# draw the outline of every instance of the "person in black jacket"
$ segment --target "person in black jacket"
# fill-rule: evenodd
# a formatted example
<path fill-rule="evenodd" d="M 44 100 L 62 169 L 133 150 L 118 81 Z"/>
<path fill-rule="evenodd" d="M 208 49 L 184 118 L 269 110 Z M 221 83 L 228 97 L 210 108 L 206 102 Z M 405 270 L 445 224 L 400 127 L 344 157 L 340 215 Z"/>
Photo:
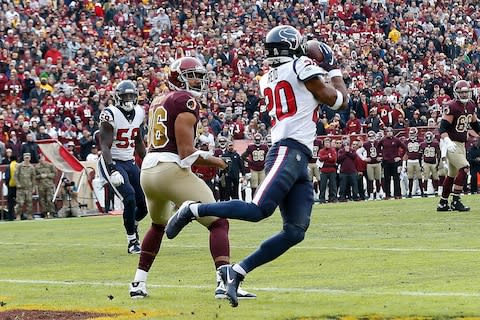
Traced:
<path fill-rule="evenodd" d="M 470 165 L 470 173 L 471 177 L 470 188 L 471 194 L 477 194 L 478 190 L 478 182 L 477 175 L 480 171 L 480 138 L 477 137 L 474 144 L 472 146 L 468 151 L 467 154 L 467 159 Z"/>
<path fill-rule="evenodd" d="M 235 199 L 239 199 L 239 188 L 240 176 L 245 174 L 245 170 L 241 156 L 234 150 L 234 145 L 232 141 L 228 141 L 227 148 L 221 157 L 228 165 L 224 173 L 225 185 L 225 192 L 224 196 L 225 200 Z"/>
<path fill-rule="evenodd" d="M 26 142 L 23 143 L 21 147 L 20 158 L 20 162 L 24 161 L 23 160 L 23 154 L 28 153 L 30 153 L 31 157 L 31 161 L 29 161 L 33 164 L 39 163 L 39 148 L 38 144 L 34 141 L 34 137 L 33 133 L 28 133 L 26 136 Z"/>

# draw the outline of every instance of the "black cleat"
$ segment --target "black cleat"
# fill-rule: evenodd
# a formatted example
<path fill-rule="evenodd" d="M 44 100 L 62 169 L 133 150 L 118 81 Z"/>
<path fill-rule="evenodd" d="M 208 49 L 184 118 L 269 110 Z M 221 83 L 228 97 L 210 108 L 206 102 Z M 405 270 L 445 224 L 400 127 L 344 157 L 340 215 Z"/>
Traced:
<path fill-rule="evenodd" d="M 170 217 L 165 228 L 165 233 L 168 239 L 174 239 L 186 225 L 196 218 L 195 217 L 189 207 L 189 205 L 197 202 L 193 201 L 185 201 L 176 212 L 173 216 Z"/>
<path fill-rule="evenodd" d="M 470 207 L 465 206 L 460 200 L 456 200 L 458 201 L 452 201 L 450 207 L 452 211 L 456 211 L 465 212 L 470 211 Z"/>
<path fill-rule="evenodd" d="M 217 286 L 215 292 L 215 298 L 218 299 L 226 299 L 228 298 L 226 293 L 227 291 L 226 287 L 222 278 L 220 274 L 219 270 L 216 271 L 217 277 Z M 237 297 L 239 300 L 244 299 L 254 299 L 257 297 L 256 294 L 254 294 L 245 290 L 244 290 L 239 286 L 237 290 Z"/>
<path fill-rule="evenodd" d="M 448 202 L 440 202 L 437 206 L 437 211 L 442 212 L 450 211 L 450 205 L 449 207 Z"/>
<path fill-rule="evenodd" d="M 237 293 L 240 283 L 244 277 L 240 274 L 233 270 L 232 265 L 223 265 L 217 269 L 221 278 L 225 284 L 226 292 L 226 296 L 230 303 L 232 307 L 238 307 L 238 297 Z"/>
<path fill-rule="evenodd" d="M 141 253 L 141 249 L 139 241 L 136 239 L 132 239 L 134 240 L 130 240 L 128 244 L 127 251 L 130 254 L 139 254 Z"/>

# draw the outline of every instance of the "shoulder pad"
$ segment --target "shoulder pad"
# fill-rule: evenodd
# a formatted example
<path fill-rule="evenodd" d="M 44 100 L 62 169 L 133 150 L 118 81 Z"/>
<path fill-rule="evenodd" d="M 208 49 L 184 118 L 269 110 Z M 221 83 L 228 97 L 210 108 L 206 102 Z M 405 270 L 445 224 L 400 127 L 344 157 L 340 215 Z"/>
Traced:
<path fill-rule="evenodd" d="M 320 67 L 314 62 L 310 59 L 306 57 L 302 56 L 294 61 L 293 65 L 295 73 L 297 74 L 297 78 L 301 81 L 305 81 L 311 78 L 318 76 L 322 76 L 327 75 L 327 71 Z"/>

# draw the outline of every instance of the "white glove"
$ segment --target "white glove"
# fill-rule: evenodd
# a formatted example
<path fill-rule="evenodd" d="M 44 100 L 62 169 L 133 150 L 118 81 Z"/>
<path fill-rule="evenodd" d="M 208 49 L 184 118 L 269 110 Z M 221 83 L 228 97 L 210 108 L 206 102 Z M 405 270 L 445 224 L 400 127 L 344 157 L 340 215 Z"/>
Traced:
<path fill-rule="evenodd" d="M 442 139 L 444 144 L 444 148 L 449 152 L 454 153 L 456 150 L 456 144 L 448 137 L 446 137 Z"/>
<path fill-rule="evenodd" d="M 124 183 L 124 179 L 122 175 L 117 171 L 113 171 L 110 176 L 110 181 L 112 185 L 112 186 L 117 187 L 123 184 Z"/>

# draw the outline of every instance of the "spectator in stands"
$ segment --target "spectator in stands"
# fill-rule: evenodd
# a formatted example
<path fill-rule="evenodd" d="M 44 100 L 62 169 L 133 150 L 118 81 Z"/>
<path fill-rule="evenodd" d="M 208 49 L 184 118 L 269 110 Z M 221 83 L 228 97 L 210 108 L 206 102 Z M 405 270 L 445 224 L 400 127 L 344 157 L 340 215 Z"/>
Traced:
<path fill-rule="evenodd" d="M 79 139 L 80 151 L 79 156 L 79 160 L 84 161 L 86 160 L 87 156 L 91 153 L 92 149 L 92 145 L 95 143 L 93 138 L 89 131 L 87 129 L 83 129 L 82 133 L 82 137 Z"/>
<path fill-rule="evenodd" d="M 91 152 L 87 155 L 86 160 L 86 161 L 91 162 L 95 162 L 99 159 L 100 153 L 100 152 L 95 144 L 93 144 L 91 148 Z"/>
<path fill-rule="evenodd" d="M 23 154 L 28 153 L 30 156 L 30 163 L 35 164 L 39 163 L 39 148 L 38 144 L 34 141 L 34 137 L 33 133 L 28 133 L 26 136 L 26 140 L 27 141 L 22 144 L 20 153 L 23 155 Z M 20 160 L 21 163 L 23 161 L 23 157 L 21 155 Z"/>
<path fill-rule="evenodd" d="M 360 134 L 362 130 L 361 124 L 359 120 L 356 117 L 356 113 L 355 111 L 351 111 L 349 116 L 349 120 L 347 121 L 345 130 L 345 134 L 349 135 L 354 134 Z"/>
<path fill-rule="evenodd" d="M 377 109 L 376 108 L 372 108 L 371 110 L 370 108 L 369 114 L 366 120 L 365 121 L 366 129 L 367 131 L 371 131 L 378 132 L 384 125 L 382 121 L 377 113 Z"/>

